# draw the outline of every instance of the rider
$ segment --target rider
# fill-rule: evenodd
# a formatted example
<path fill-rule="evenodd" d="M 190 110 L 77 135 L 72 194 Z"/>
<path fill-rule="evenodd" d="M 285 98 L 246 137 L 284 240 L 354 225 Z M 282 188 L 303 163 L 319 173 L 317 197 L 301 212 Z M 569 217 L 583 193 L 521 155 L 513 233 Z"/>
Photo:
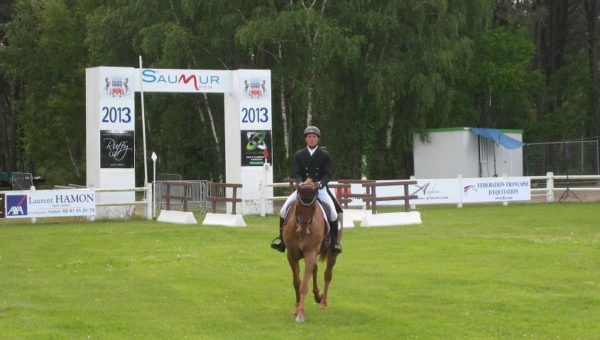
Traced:
<path fill-rule="evenodd" d="M 329 207 L 329 214 L 328 218 L 331 229 L 332 247 L 333 255 L 336 256 L 342 252 L 341 246 L 337 240 L 338 228 L 337 212 L 342 212 L 341 208 L 334 199 L 327 186 L 332 176 L 332 168 L 330 154 L 324 149 L 318 145 L 321 137 L 320 129 L 315 126 L 308 126 L 304 131 L 304 138 L 307 146 L 295 153 L 293 173 L 297 185 L 310 178 L 319 185 L 318 197 L 321 203 Z M 284 218 L 289 206 L 296 201 L 297 191 L 294 191 L 288 198 L 280 210 L 280 215 L 279 236 L 273 240 L 271 247 L 281 252 L 285 252 L 285 246 L 283 242 L 282 233 Z"/>

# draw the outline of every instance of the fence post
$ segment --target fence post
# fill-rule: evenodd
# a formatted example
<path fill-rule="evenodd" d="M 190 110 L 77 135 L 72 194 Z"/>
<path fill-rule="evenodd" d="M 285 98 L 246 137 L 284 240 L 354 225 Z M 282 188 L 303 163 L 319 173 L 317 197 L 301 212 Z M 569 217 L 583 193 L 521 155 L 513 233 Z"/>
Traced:
<path fill-rule="evenodd" d="M 415 205 L 414 203 L 410 205 L 410 209 L 414 211 L 415 209 L 416 211 L 416 203 Z M 416 176 L 413 175 L 412 177 L 411 175 L 409 179 L 412 180 L 416 181 L 416 179 L 417 181 Z"/>
<path fill-rule="evenodd" d="M 31 222 L 32 224 L 36 224 L 37 218 L 31 218 Z M 31 187 L 30 185 L 30 191 L 36 191 L 36 187 L 32 185 Z"/>
<path fill-rule="evenodd" d="M 170 183 L 168 182 L 166 182 L 166 198 L 167 196 L 166 203 L 166 210 L 170 210 L 170 198 L 168 197 L 172 196 L 170 194 Z"/>
<path fill-rule="evenodd" d="M 503 173 L 502 178 L 506 179 L 507 177 L 508 179 L 508 175 L 505 173 Z M 502 204 L 504 206 L 508 206 L 508 201 L 503 201 Z"/>
<path fill-rule="evenodd" d="M 460 197 L 458 205 L 457 203 L 457 208 L 462 208 L 463 206 L 463 201 L 462 203 L 463 197 L 463 183 L 462 178 L 463 180 L 462 174 L 460 174 L 457 176 L 459 183 Z"/>
<path fill-rule="evenodd" d="M 147 187 L 146 188 L 146 210 L 145 214 L 146 220 L 152 220 L 153 218 L 153 189 L 153 183 L 148 183 Z"/>
<path fill-rule="evenodd" d="M 263 178 L 259 184 L 260 198 L 260 214 L 261 218 L 266 216 L 267 193 L 268 177 L 270 166 L 265 157 L 265 162 L 263 166 Z"/>
<path fill-rule="evenodd" d="M 553 172 L 547 172 L 546 177 L 547 177 L 546 186 L 547 193 L 546 196 L 546 201 L 549 202 L 554 202 L 554 183 Z"/>

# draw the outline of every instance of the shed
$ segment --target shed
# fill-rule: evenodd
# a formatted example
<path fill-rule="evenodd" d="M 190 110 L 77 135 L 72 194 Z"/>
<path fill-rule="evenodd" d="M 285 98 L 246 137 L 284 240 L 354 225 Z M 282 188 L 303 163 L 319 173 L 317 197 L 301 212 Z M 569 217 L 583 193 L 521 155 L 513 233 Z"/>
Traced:
<path fill-rule="evenodd" d="M 455 178 L 460 175 L 465 178 L 492 177 L 497 177 L 505 175 L 513 177 L 523 176 L 522 130 L 504 129 L 494 129 L 461 127 L 457 128 L 427 129 L 425 135 L 413 134 L 413 146 L 414 168 L 416 178 L 428 179 Z"/>

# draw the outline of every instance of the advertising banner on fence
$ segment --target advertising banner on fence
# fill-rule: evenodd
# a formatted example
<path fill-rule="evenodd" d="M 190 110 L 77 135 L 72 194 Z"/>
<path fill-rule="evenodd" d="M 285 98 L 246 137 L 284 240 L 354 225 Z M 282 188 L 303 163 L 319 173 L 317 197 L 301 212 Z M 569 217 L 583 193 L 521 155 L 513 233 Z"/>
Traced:
<path fill-rule="evenodd" d="M 417 180 L 417 184 L 409 186 L 409 191 L 410 195 L 417 195 L 419 199 L 411 200 L 411 204 L 419 205 L 422 204 L 455 204 L 460 202 L 461 198 L 461 188 L 459 179 L 434 179 L 430 180 Z"/>
<path fill-rule="evenodd" d="M 96 200 L 94 191 L 87 189 L 74 189 L 70 190 L 44 190 L 36 191 L 8 192 L 4 193 L 5 218 L 26 218 L 49 217 L 88 216 L 95 216 L 95 206 Z"/>
<path fill-rule="evenodd" d="M 462 203 L 493 202 L 516 201 L 525 201 L 531 199 L 530 178 L 524 177 L 510 177 L 508 178 L 466 178 L 462 180 Z"/>
<path fill-rule="evenodd" d="M 409 185 L 409 195 L 418 195 L 418 199 L 410 200 L 410 205 L 441 204 L 478 203 L 495 202 L 526 201 L 531 199 L 530 177 L 511 177 L 509 178 L 489 178 L 423 179 L 417 180 L 417 185 Z M 385 197 L 403 195 L 404 191 L 402 184 L 397 186 L 380 186 L 376 188 L 377 197 Z M 377 205 L 404 205 L 404 200 L 377 201 Z M 359 184 L 351 184 L 351 192 L 355 194 L 365 194 L 365 189 Z M 359 199 L 351 199 L 350 206 L 360 206 L 365 203 Z"/>

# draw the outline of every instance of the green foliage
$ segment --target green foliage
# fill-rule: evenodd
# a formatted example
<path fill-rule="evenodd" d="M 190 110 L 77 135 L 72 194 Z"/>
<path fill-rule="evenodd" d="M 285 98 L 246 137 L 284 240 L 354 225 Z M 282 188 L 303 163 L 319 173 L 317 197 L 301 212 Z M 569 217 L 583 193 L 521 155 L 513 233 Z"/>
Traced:
<path fill-rule="evenodd" d="M 286 256 L 269 249 L 269 242 L 276 233 L 277 217 L 245 217 L 248 227 L 238 228 L 192 225 L 178 225 L 144 221 L 58 223 L 51 219 L 34 225 L 0 223 L 0 291 L 0 337 L 8 339 L 33 338 L 202 338 L 212 339 L 249 338 L 297 339 L 320 338 L 367 339 L 405 338 L 567 338 L 590 339 L 600 333 L 600 292 L 597 287 L 600 267 L 599 203 L 579 204 L 531 204 L 503 206 L 429 207 L 420 210 L 424 225 L 417 226 L 344 229 L 343 250 L 334 269 L 327 310 L 321 311 L 308 292 L 304 325 L 295 324 L 293 313 L 295 299 Z M 323 289 L 323 268 L 320 264 L 319 283 Z"/>
<path fill-rule="evenodd" d="M 323 144 L 332 152 L 338 178 L 359 178 L 365 168 L 370 178 L 395 178 L 412 176 L 412 134 L 430 128 L 473 126 L 524 129 L 525 141 L 543 141 L 594 136 L 597 126 L 592 104 L 598 95 L 593 88 L 583 12 L 575 3 L 545 2 L 536 6 L 531 2 L 439 0 L 432 1 L 412 0 L 289 1 L 111 0 L 56 0 L 40 1 L 16 0 L 11 12 L 2 7 L 2 46 L 0 50 L 0 77 L 9 83 L 2 87 L 6 113 L 2 112 L 2 149 L 24 150 L 20 168 L 32 168 L 49 179 L 48 184 L 85 183 L 84 125 L 84 68 L 103 65 L 138 67 L 138 56 L 142 54 L 145 67 L 168 68 L 218 69 L 272 69 L 274 165 L 276 180 L 289 176 L 291 160 L 285 156 L 303 146 L 302 132 L 309 119 L 324 130 Z M 222 178 L 224 173 L 222 96 L 152 95 L 147 99 L 148 145 L 161 156 L 159 172 L 177 172 L 188 178 Z M 12 113 L 18 123 L 15 131 L 9 131 Z M 563 22 L 556 18 L 559 13 L 567 13 Z M 364 155 L 367 159 L 366 168 L 360 164 Z M 16 145 L 7 136 L 17 135 Z M 136 145 L 143 145 L 138 132 Z M 136 163 L 141 173 L 142 157 Z M 284 137 L 290 145 L 284 150 Z"/>

